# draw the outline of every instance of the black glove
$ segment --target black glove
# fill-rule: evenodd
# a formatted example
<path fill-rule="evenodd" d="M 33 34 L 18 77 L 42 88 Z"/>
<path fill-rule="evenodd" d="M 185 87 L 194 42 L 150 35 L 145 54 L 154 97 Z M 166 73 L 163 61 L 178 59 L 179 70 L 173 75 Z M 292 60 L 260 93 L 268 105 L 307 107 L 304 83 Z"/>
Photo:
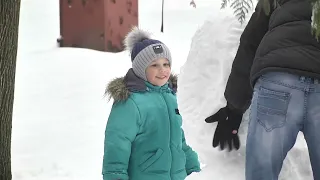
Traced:
<path fill-rule="evenodd" d="M 218 123 L 213 139 L 213 144 L 212 144 L 214 148 L 220 145 L 221 150 L 224 150 L 225 146 L 229 145 L 229 150 L 230 152 L 233 148 L 234 149 L 238 150 L 240 146 L 240 142 L 238 134 L 238 130 L 240 126 L 242 119 L 243 114 L 241 111 L 234 108 L 229 104 L 226 107 L 222 108 L 215 114 L 205 119 L 206 122 L 209 123 L 218 122 Z M 236 133 L 233 133 L 234 130 L 236 130 Z"/>

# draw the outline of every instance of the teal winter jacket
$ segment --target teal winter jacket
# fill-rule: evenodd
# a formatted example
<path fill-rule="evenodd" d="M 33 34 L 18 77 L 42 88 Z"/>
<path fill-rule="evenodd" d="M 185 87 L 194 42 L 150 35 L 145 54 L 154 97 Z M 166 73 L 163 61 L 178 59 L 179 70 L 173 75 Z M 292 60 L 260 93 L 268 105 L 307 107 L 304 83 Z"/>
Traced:
<path fill-rule="evenodd" d="M 176 79 L 173 75 L 167 84 L 161 87 L 155 86 L 136 77 L 131 68 L 124 78 L 118 78 L 110 82 L 106 91 L 114 100 L 107 124 L 105 134 L 103 166 L 103 180 L 184 180 L 191 172 L 200 172 L 200 167 L 197 154 L 187 145 L 182 127 L 182 119 L 179 113 L 175 92 L 176 90 Z"/>

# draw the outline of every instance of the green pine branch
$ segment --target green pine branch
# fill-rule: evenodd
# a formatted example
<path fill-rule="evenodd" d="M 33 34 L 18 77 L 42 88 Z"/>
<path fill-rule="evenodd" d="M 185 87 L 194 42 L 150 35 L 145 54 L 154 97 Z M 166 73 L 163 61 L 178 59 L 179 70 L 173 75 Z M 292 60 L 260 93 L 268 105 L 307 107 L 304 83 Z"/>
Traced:
<path fill-rule="evenodd" d="M 320 34 L 320 0 L 312 0 L 313 13 L 312 14 L 312 22 L 311 27 L 312 25 L 312 31 L 313 35 L 315 35 L 317 39 L 318 40 L 319 40 Z"/>
<path fill-rule="evenodd" d="M 221 9 L 226 8 L 229 4 L 229 8 L 230 7 L 234 9 L 234 13 L 235 15 L 238 19 L 240 23 L 242 23 L 244 22 L 249 11 L 254 5 L 253 4 L 253 0 L 222 0 L 221 7 Z"/>
<path fill-rule="evenodd" d="M 234 13 L 235 15 L 238 19 L 240 23 L 244 22 L 246 18 L 246 16 L 251 8 L 253 8 L 253 0 L 222 0 L 221 7 L 221 9 L 225 8 L 228 6 L 234 9 Z M 318 41 L 320 37 L 320 0 L 310 0 L 312 5 L 313 12 L 312 13 L 312 24 L 311 22 L 312 30 L 312 34 L 314 34 Z M 271 6 L 277 7 L 277 1 L 274 1 L 275 4 L 271 5 L 269 0 L 260 0 L 264 2 L 261 4 L 264 11 L 267 15 L 270 13 Z"/>

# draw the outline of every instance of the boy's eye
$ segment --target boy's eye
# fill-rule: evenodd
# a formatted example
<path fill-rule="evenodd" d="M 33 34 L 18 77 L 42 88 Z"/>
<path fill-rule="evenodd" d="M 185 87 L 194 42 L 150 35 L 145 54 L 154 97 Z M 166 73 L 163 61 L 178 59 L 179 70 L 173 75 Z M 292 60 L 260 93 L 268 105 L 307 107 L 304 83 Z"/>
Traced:
<path fill-rule="evenodd" d="M 164 66 L 167 67 L 171 65 L 169 63 L 165 63 Z"/>
<path fill-rule="evenodd" d="M 150 66 L 154 67 L 157 67 L 157 64 L 153 64 Z"/>

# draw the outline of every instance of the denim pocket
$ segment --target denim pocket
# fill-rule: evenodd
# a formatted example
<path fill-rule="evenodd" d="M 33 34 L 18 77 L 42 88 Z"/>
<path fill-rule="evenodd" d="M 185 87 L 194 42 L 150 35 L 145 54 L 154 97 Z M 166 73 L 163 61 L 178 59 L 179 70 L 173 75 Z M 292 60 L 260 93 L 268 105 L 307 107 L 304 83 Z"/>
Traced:
<path fill-rule="evenodd" d="M 282 92 L 265 88 L 264 87 L 260 87 L 258 92 L 257 109 L 257 120 L 259 124 L 263 126 L 266 131 L 269 132 L 276 128 L 280 128 L 283 127 L 286 121 L 286 116 L 289 102 L 290 98 L 290 93 L 286 92 Z"/>

